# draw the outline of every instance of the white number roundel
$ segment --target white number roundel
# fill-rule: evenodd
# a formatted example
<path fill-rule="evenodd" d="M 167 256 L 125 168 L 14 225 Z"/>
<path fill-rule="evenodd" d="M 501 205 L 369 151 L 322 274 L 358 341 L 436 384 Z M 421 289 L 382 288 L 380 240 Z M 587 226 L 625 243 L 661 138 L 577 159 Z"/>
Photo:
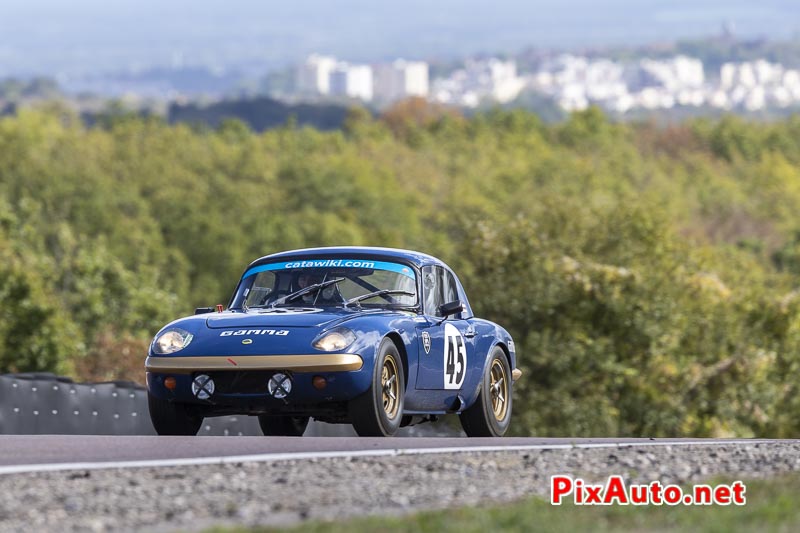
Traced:
<path fill-rule="evenodd" d="M 459 330 L 452 324 L 446 323 L 444 330 L 444 339 L 445 343 L 444 350 L 444 389 L 460 389 L 464 381 L 467 365 L 467 357 L 465 341 Z"/>

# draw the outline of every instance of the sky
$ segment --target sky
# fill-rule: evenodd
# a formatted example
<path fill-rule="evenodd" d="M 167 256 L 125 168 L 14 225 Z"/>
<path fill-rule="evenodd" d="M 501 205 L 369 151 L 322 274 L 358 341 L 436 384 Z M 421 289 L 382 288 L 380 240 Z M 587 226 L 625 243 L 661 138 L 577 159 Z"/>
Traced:
<path fill-rule="evenodd" d="M 294 0 L 290 2 L 252 0 L 3 0 L 0 12 L 0 77 L 23 74 L 65 75 L 91 72 L 134 71 L 154 66 L 201 65 L 221 69 L 269 69 L 291 64 L 316 51 L 355 61 L 375 61 L 398 57 L 417 59 L 450 59 L 476 53 L 516 52 L 529 47 L 569 49 L 590 46 L 632 45 L 719 34 L 723 23 L 731 23 L 741 37 L 791 38 L 800 34 L 800 3 L 796 0 L 588 0 L 405 0 L 401 1 L 321 0 Z"/>

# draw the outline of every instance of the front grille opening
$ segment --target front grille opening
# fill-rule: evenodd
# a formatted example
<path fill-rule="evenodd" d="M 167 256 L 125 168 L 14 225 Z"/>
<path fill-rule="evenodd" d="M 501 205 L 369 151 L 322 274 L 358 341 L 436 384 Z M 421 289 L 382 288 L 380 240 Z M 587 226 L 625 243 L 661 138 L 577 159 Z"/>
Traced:
<path fill-rule="evenodd" d="M 277 371 L 220 371 L 216 372 L 207 372 L 215 382 L 217 392 L 221 394 L 231 394 L 235 393 L 244 394 L 268 394 L 267 385 L 270 379 Z M 281 372 L 285 374 L 289 374 L 285 371 Z"/>

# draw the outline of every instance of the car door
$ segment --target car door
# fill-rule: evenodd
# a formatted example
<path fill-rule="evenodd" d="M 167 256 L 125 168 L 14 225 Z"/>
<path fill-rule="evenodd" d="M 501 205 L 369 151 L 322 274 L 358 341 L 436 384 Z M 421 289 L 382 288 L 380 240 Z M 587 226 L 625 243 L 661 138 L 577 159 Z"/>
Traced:
<path fill-rule="evenodd" d="M 416 389 L 425 389 L 457 391 L 464 385 L 469 367 L 470 359 L 474 357 L 474 329 L 470 323 L 461 316 L 465 313 L 455 314 L 444 320 L 439 309 L 442 304 L 458 300 L 457 284 L 451 272 L 440 266 L 428 266 L 422 268 L 423 316 L 416 324 L 420 358 L 416 383 Z"/>

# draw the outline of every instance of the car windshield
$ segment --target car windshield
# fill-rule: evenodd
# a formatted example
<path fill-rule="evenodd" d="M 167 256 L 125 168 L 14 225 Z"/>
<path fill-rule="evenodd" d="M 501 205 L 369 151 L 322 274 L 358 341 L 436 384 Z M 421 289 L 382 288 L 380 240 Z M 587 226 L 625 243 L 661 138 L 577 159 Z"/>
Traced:
<path fill-rule="evenodd" d="M 336 259 L 297 260 L 255 266 L 245 273 L 234 306 L 255 309 L 261 308 L 309 306 L 317 307 L 336 306 L 367 307 L 411 307 L 417 305 L 416 274 L 411 267 L 397 263 L 359 259 Z"/>

